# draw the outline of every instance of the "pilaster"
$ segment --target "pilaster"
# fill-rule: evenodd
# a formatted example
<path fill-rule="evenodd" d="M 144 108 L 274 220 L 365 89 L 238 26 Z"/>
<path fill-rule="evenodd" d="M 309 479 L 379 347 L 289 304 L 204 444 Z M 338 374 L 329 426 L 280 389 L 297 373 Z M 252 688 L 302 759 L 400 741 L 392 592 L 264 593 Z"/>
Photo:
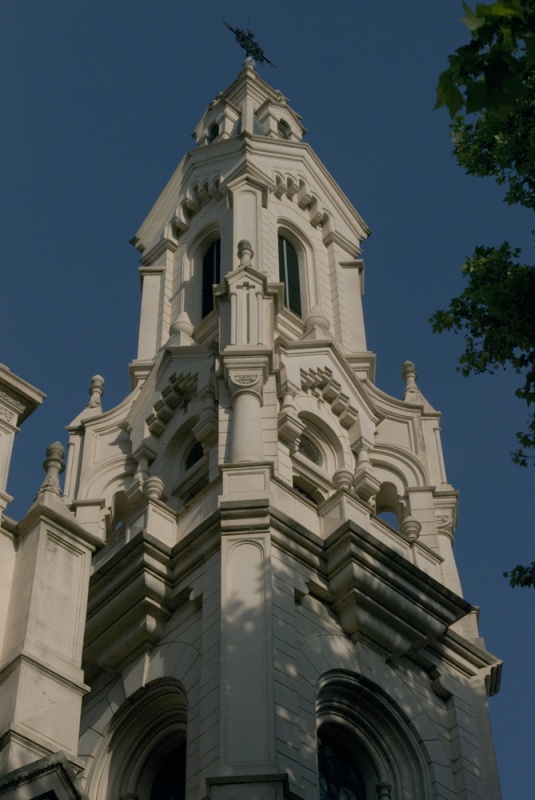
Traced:
<path fill-rule="evenodd" d="M 270 516 L 268 499 L 221 500 L 221 706 L 221 739 L 220 743 L 221 775 L 254 776 L 255 782 L 263 775 L 276 773 L 274 727 L 274 690 Z"/>
<path fill-rule="evenodd" d="M 73 764 L 77 764 L 78 732 L 82 697 L 89 688 L 84 685 L 81 664 L 91 554 L 98 541 L 76 523 L 60 498 L 58 476 L 63 467 L 63 448 L 57 443 L 48 449 L 45 464 L 47 476 L 32 508 L 16 528 L 17 552 L 0 671 L 0 688 L 5 699 L 0 712 L 0 774 L 33 761 L 37 757 L 62 749 Z"/>

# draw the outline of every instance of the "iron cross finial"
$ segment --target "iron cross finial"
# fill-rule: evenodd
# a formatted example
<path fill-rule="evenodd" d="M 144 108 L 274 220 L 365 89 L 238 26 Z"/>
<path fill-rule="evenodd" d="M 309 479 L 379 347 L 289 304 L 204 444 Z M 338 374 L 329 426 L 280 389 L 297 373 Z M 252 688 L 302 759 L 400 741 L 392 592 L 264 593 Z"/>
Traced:
<path fill-rule="evenodd" d="M 275 66 L 265 55 L 261 47 L 254 41 L 253 32 L 249 29 L 245 31 L 237 27 L 235 28 L 231 27 L 228 23 L 224 21 L 225 26 L 234 33 L 237 43 L 246 51 L 247 55 L 259 63 L 267 63 L 273 67 Z"/>

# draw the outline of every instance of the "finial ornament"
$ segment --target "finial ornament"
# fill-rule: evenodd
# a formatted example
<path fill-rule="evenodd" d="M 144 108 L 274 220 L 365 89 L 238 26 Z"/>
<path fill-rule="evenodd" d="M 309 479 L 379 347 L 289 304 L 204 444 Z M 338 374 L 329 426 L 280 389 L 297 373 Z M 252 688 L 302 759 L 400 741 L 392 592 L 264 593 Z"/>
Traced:
<path fill-rule="evenodd" d="M 251 260 L 254 255 L 251 243 L 247 240 L 240 240 L 237 246 L 237 250 L 238 258 L 240 259 L 239 266 L 251 266 Z"/>
<path fill-rule="evenodd" d="M 52 492 L 60 497 L 61 491 L 59 480 L 59 475 L 64 471 L 65 467 L 64 459 L 65 451 L 61 443 L 57 440 L 46 449 L 47 457 L 43 463 L 43 467 L 47 474 L 39 490 L 38 494 L 47 491 Z"/>
<path fill-rule="evenodd" d="M 245 31 L 238 27 L 234 28 L 229 25 L 226 21 L 223 21 L 226 27 L 235 34 L 235 40 L 246 52 L 248 57 L 253 59 L 259 63 L 267 63 L 273 67 L 275 67 L 274 63 L 269 60 L 265 55 L 263 50 L 253 38 L 254 34 L 249 28 Z"/>
<path fill-rule="evenodd" d="M 421 393 L 416 383 L 417 374 L 415 366 L 413 362 L 408 360 L 402 363 L 402 378 L 406 383 L 406 387 L 404 397 L 404 401 L 420 404 L 423 400 Z"/>
<path fill-rule="evenodd" d="M 104 379 L 101 375 L 97 375 L 92 377 L 91 382 L 90 389 L 89 387 L 90 400 L 88 404 L 88 408 L 96 408 L 101 406 L 101 397 L 104 392 Z"/>
<path fill-rule="evenodd" d="M 422 526 L 415 518 L 409 515 L 402 520 L 400 525 L 401 531 L 412 545 L 418 538 L 420 534 Z"/>
<path fill-rule="evenodd" d="M 407 386 L 407 391 L 415 390 L 416 386 L 415 380 L 416 382 L 417 375 L 414 363 L 408 360 L 403 362 L 402 367 L 402 379 L 406 382 Z"/>

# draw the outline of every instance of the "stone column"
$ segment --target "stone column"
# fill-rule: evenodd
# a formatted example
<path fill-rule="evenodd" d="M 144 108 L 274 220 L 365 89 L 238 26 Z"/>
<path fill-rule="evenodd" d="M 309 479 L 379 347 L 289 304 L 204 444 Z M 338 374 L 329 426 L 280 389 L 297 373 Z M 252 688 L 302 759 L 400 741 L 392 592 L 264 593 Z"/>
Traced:
<path fill-rule="evenodd" d="M 224 356 L 224 363 L 225 375 L 230 391 L 232 411 L 232 417 L 230 433 L 230 463 L 246 463 L 264 461 L 263 429 L 261 411 L 263 403 L 262 390 L 267 376 L 268 364 L 267 357 L 242 354 L 233 356 Z"/>
<path fill-rule="evenodd" d="M 264 451 L 261 413 L 262 401 L 262 375 L 251 373 L 250 374 L 234 375 L 229 379 L 233 412 L 231 434 L 230 459 L 232 463 L 256 462 L 264 460 Z"/>

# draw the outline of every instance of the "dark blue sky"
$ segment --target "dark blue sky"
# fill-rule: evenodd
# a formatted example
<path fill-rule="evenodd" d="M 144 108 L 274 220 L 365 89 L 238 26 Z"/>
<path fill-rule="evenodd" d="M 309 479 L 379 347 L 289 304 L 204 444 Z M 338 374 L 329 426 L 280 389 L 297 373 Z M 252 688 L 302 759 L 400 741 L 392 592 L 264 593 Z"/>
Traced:
<path fill-rule="evenodd" d="M 363 249 L 366 266 L 365 310 L 369 347 L 377 353 L 377 384 L 388 393 L 402 396 L 401 363 L 408 358 L 416 362 L 419 388 L 443 414 L 442 429 L 448 479 L 461 493 L 456 553 L 467 600 L 481 607 L 481 628 L 489 650 L 505 660 L 501 693 L 490 701 L 505 800 L 532 795 L 534 782 L 533 591 L 509 590 L 502 570 L 533 559 L 533 470 L 522 470 L 509 462 L 515 432 L 525 424 L 525 407 L 513 397 L 516 377 L 504 374 L 462 380 L 454 368 L 463 342 L 454 336 L 433 336 L 426 320 L 462 288 L 459 266 L 477 244 L 498 244 L 506 238 L 531 252 L 532 215 L 502 203 L 503 191 L 491 181 L 466 177 L 451 155 L 446 111 L 433 111 L 435 85 L 451 51 L 468 39 L 458 0 L 407 0 L 403 3 L 302 0 L 196 0 L 90 0 L 1 0 L 0 5 L 1 207 L 2 257 L 0 361 L 49 395 L 43 406 L 24 425 L 16 441 L 9 491 L 16 496 L 7 513 L 17 518 L 25 513 L 41 481 L 45 448 L 54 439 L 67 440 L 65 428 L 87 402 L 90 377 L 98 372 L 106 378 L 105 409 L 117 404 L 129 390 L 128 363 L 136 354 L 139 301 L 138 258 L 129 242 L 191 142 L 190 134 L 207 105 L 238 74 L 244 56 L 221 21 L 245 27 L 251 10 L 251 28 L 277 69 L 259 67 L 262 77 L 285 94 L 309 131 L 307 139 L 374 233 Z"/>

